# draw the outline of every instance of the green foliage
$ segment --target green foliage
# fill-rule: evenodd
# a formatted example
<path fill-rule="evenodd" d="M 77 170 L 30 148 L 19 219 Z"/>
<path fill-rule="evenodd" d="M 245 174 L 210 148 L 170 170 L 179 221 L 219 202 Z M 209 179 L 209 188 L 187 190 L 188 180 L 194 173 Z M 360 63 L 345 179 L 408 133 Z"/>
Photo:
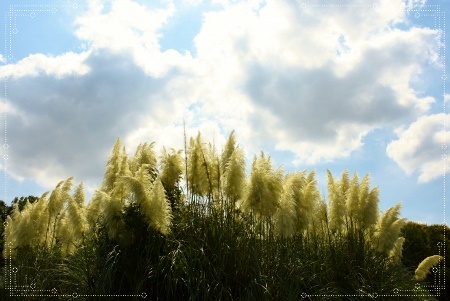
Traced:
<path fill-rule="evenodd" d="M 22 197 L 24 196 L 20 197 L 21 198 L 16 197 L 12 200 L 10 208 L 12 208 L 16 203 L 18 206 L 19 211 L 22 211 L 24 207 L 27 202 L 31 204 L 32 204 L 39 200 L 39 197 L 33 196 Z M 12 212 L 8 211 L 5 213 L 8 215 Z"/>
<path fill-rule="evenodd" d="M 414 271 L 425 258 L 438 254 L 443 255 L 450 254 L 450 228 L 445 225 L 427 225 L 408 221 L 402 229 L 402 234 L 405 238 L 405 242 L 403 248 L 402 262 L 410 271 Z M 448 300 L 450 296 L 448 289 L 444 287 L 439 288 L 439 284 L 448 283 L 450 272 L 450 263 L 446 260 L 442 262 L 425 278 L 425 284 L 431 293 L 438 295 L 439 300 Z"/>

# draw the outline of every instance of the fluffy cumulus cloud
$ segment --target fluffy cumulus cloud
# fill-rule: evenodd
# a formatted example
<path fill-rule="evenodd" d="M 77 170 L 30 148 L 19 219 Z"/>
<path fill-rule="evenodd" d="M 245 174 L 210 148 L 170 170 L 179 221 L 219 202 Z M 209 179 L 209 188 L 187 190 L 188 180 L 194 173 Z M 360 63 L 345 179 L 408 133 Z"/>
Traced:
<path fill-rule="evenodd" d="M 387 148 L 387 153 L 391 158 L 397 162 L 406 173 L 410 174 L 415 171 L 419 171 L 419 182 L 427 182 L 445 174 L 450 171 L 450 161 L 445 155 L 448 144 L 448 138 L 449 130 L 447 124 L 449 115 L 442 113 L 421 117 L 407 128 L 398 132 L 398 139 L 390 143 Z"/>
<path fill-rule="evenodd" d="M 181 108 L 175 108 L 175 102 L 180 100 L 175 91 L 190 58 L 175 51 L 160 52 L 158 48 L 158 31 L 172 8 L 148 9 L 132 1 L 114 1 L 110 8 L 97 1 L 90 1 L 90 11 L 76 19 L 77 29 L 75 35 L 88 45 L 86 51 L 79 53 L 70 52 L 55 56 L 40 54 L 32 54 L 16 63 L 0 67 L 0 76 L 5 79 L 7 99 L 3 99 L 1 111 L 9 118 L 1 126 L 2 132 L 6 123 L 9 149 L 8 165 L 0 166 L 7 169 L 9 175 L 16 179 L 32 178 L 45 187 L 52 187 L 63 178 L 74 175 L 80 180 L 85 180 L 90 188 L 99 184 L 107 156 L 115 140 L 120 136 L 127 144 L 129 153 L 133 152 L 138 143 L 163 136 L 162 129 L 168 129 L 178 120 L 182 120 L 184 104 L 180 102 Z"/>
<path fill-rule="evenodd" d="M 438 32 L 430 29 L 404 26 L 400 30 L 397 24 L 406 24 L 406 7 L 421 5 L 422 1 L 380 0 L 375 7 L 361 0 L 362 6 L 325 6 L 319 1 L 308 1 L 307 5 L 291 0 L 206 1 L 163 1 L 150 7 L 143 1 L 122 0 L 118 1 L 90 0 L 87 11 L 76 18 L 74 37 L 84 44 L 83 52 L 70 52 L 54 56 L 34 54 L 16 63 L 0 66 L 0 76 L 8 78 L 8 105 L 1 109 L 8 114 L 8 139 L 10 146 L 9 174 L 16 178 L 31 177 L 51 186 L 63 177 L 75 175 L 84 180 L 98 180 L 114 140 L 120 135 L 131 153 L 139 142 L 154 140 L 168 146 L 182 147 L 184 118 L 189 135 L 195 135 L 198 128 L 210 140 L 214 139 L 219 148 L 232 128 L 237 130 L 238 138 L 253 152 L 268 144 L 293 153 L 298 163 L 313 163 L 344 157 L 361 147 L 364 136 L 375 128 L 392 127 L 410 123 L 427 112 L 434 99 L 418 93 L 409 86 L 413 76 L 420 73 L 423 64 L 437 64 Z M 201 27 L 194 40 L 195 53 L 173 49 L 162 50 L 160 44 L 165 26 L 189 5 L 203 10 Z M 422 157 L 400 151 L 417 127 L 415 123 L 388 148 L 389 155 L 409 172 Z M 423 165 L 421 180 L 433 177 L 430 165 Z"/>
<path fill-rule="evenodd" d="M 203 95 L 211 95 L 212 102 L 241 98 L 240 103 L 247 105 L 246 117 L 248 123 L 253 130 L 251 139 L 273 141 L 277 148 L 294 152 L 299 163 L 314 163 L 346 156 L 362 145 L 361 140 L 371 129 L 388 126 L 394 126 L 414 119 L 427 111 L 434 99 L 430 97 L 421 97 L 409 86 L 412 76 L 420 71 L 422 64 L 429 63 L 438 55 L 438 32 L 429 29 L 413 28 L 402 31 L 394 26 L 405 20 L 405 4 L 401 1 L 379 1 L 378 5 L 332 7 L 309 1 L 306 6 L 294 1 L 245 1 L 231 6 L 229 0 L 224 10 L 206 14 L 202 30 L 195 40 L 200 60 L 210 68 L 209 74 L 215 74 L 203 83 L 213 91 L 206 91 Z M 228 96 L 225 100 L 218 98 L 215 94 Z"/>
<path fill-rule="evenodd" d="M 179 68 L 188 66 L 190 55 L 184 56 L 173 50 L 168 50 L 164 52 L 160 52 L 159 40 L 162 36 L 160 31 L 174 13 L 175 7 L 170 1 L 165 7 L 151 9 L 130 0 L 113 1 L 107 5 L 101 1 L 90 1 L 90 11 L 84 15 L 77 18 L 75 22 L 78 26 L 75 35 L 81 40 L 85 42 L 93 49 L 107 49 L 112 52 L 117 53 L 127 53 L 133 58 L 134 62 L 138 65 L 150 76 L 163 76 L 170 68 L 175 66 Z"/>
<path fill-rule="evenodd" d="M 148 77 L 128 56 L 114 54 L 104 51 L 95 51 L 84 62 L 91 72 L 81 76 L 76 74 L 66 75 L 62 78 L 51 76 L 24 76 L 17 80 L 8 81 L 9 115 L 8 139 L 11 151 L 10 158 L 13 166 L 9 169 L 13 176 L 27 175 L 37 179 L 52 182 L 66 174 L 65 170 L 78 175 L 85 175 L 101 176 L 106 155 L 117 137 L 124 137 L 132 130 L 140 127 L 142 120 L 154 111 L 153 107 L 170 109 L 170 105 L 162 94 L 167 84 L 167 79 Z"/>
<path fill-rule="evenodd" d="M 24 77 L 49 76 L 60 78 L 72 75 L 77 75 L 81 76 L 87 74 L 89 70 L 88 66 L 84 62 L 89 55 L 90 52 L 77 53 L 71 52 L 56 56 L 50 56 L 42 54 L 32 54 L 13 65 L 5 65 L 0 71 L 0 76 L 8 78 L 16 79 Z"/>

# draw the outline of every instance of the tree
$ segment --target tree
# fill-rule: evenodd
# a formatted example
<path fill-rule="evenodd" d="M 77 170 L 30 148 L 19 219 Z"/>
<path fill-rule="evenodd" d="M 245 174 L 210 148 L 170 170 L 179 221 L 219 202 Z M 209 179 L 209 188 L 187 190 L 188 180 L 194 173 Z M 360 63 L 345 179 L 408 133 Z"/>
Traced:
<path fill-rule="evenodd" d="M 26 197 L 23 196 L 19 198 L 17 197 L 14 198 L 11 203 L 10 209 L 11 211 L 13 207 L 16 203 L 18 205 L 19 211 L 22 211 L 26 203 L 28 202 L 31 204 L 32 204 L 40 199 L 38 198 L 40 197 L 32 196 L 31 195 Z M 9 215 L 11 213 L 10 211 L 6 213 Z"/>
<path fill-rule="evenodd" d="M 4 233 L 5 229 L 4 222 L 6 221 L 6 217 L 9 213 L 8 212 L 11 207 L 6 205 L 6 203 L 2 200 L 0 200 L 0 212 L 1 216 L 0 233 L 0 254 L 3 254 L 4 244 Z M 0 267 L 4 266 L 4 260 L 3 255 L 0 262 Z"/>
<path fill-rule="evenodd" d="M 402 228 L 401 235 L 405 237 L 405 242 L 403 246 L 402 264 L 412 271 L 414 271 L 424 259 L 434 255 L 446 255 L 450 254 L 450 228 L 445 225 L 429 225 L 413 222 L 409 222 Z M 433 287 L 437 283 L 449 283 L 450 267 L 450 261 L 445 260 L 445 266 L 440 264 L 441 271 L 438 274 L 434 273 L 429 274 L 425 279 L 431 291 L 438 292 Z M 440 290 L 440 300 L 448 300 L 450 296 L 447 288 Z M 438 279 L 444 277 L 445 274 L 445 279 Z"/>

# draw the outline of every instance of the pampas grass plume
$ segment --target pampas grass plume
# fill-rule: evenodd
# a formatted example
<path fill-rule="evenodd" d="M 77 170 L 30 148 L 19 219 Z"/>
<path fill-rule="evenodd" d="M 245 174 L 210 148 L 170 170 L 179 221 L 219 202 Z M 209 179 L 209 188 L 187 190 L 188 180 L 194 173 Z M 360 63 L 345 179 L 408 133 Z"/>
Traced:
<path fill-rule="evenodd" d="M 170 231 L 170 226 L 172 218 L 170 203 L 165 196 L 164 188 L 160 179 L 158 178 L 152 183 L 147 172 L 145 172 L 146 168 L 146 164 L 144 164 L 137 173 L 137 177 L 124 177 L 123 180 L 129 185 L 130 189 L 134 194 L 137 202 L 140 206 L 142 213 L 146 216 L 148 224 L 165 235 Z"/>
<path fill-rule="evenodd" d="M 403 248 L 403 246 L 405 239 L 404 237 L 398 237 L 398 238 L 393 248 L 390 252 L 389 257 L 394 263 L 401 263 L 402 254 Z"/>
<path fill-rule="evenodd" d="M 63 205 L 62 195 L 61 190 L 61 186 L 63 185 L 64 181 L 62 181 L 57 184 L 55 188 L 51 193 L 48 204 L 48 209 L 50 217 L 51 218 L 52 218 L 62 209 Z"/>
<path fill-rule="evenodd" d="M 295 209 L 295 205 L 294 201 L 290 192 L 284 193 L 281 199 L 279 208 L 278 209 L 274 216 L 276 233 L 281 236 L 288 237 L 293 235 L 295 230 L 295 216 L 296 218 Z"/>
<path fill-rule="evenodd" d="M 346 211 L 345 197 L 349 184 L 345 181 L 348 180 L 348 175 L 345 170 L 342 175 L 342 181 L 335 181 L 331 172 L 327 169 L 328 183 L 329 215 L 329 225 L 332 230 L 336 231 L 341 229 L 344 224 L 344 220 L 347 210 Z"/>
<path fill-rule="evenodd" d="M 96 190 L 91 200 L 88 204 L 86 208 L 86 219 L 88 223 L 90 230 L 94 230 L 96 226 L 99 219 L 101 212 L 102 207 L 103 209 L 103 204 L 105 201 L 105 196 L 109 195 L 103 191 L 99 190 Z"/>
<path fill-rule="evenodd" d="M 357 173 L 354 173 L 354 175 L 350 183 L 350 186 L 347 193 L 346 198 L 346 202 L 348 215 L 353 222 L 357 222 L 359 219 L 360 206 L 359 199 L 359 179 Z"/>
<path fill-rule="evenodd" d="M 165 195 L 163 186 L 160 180 L 158 178 L 154 183 L 149 195 L 150 199 L 150 202 L 144 202 L 142 210 L 143 208 L 144 213 L 149 219 L 150 224 L 157 230 L 166 236 L 170 231 L 170 226 L 172 218 L 171 206 Z"/>
<path fill-rule="evenodd" d="M 130 171 L 131 171 L 133 175 L 137 173 L 141 167 L 142 165 L 147 164 L 149 169 L 153 171 L 156 170 L 157 159 L 154 151 L 154 147 L 155 143 L 153 141 L 152 143 L 148 143 L 140 144 L 139 145 L 136 150 L 134 157 L 131 161 L 130 166 Z"/>
<path fill-rule="evenodd" d="M 415 275 L 414 279 L 419 281 L 424 280 L 429 273 L 431 268 L 436 265 L 442 260 L 444 259 L 442 256 L 438 255 L 434 255 L 426 258 L 420 263 L 415 271 Z"/>
<path fill-rule="evenodd" d="M 227 163 L 225 168 L 224 179 L 224 193 L 227 198 L 236 201 L 242 198 L 244 193 L 246 183 L 245 162 L 245 158 L 243 150 L 240 148 L 235 148 L 230 157 Z"/>
<path fill-rule="evenodd" d="M 376 227 L 376 231 L 373 238 L 377 247 L 380 252 L 389 253 L 393 247 L 398 238 L 401 229 L 405 223 L 407 219 L 397 219 L 400 212 L 401 204 L 402 203 L 398 203 L 387 210 L 378 220 Z"/>
<path fill-rule="evenodd" d="M 364 210 L 362 216 L 362 225 L 364 229 L 367 229 L 375 225 L 378 219 L 379 215 L 379 211 L 378 207 L 379 203 L 379 190 L 378 186 L 371 190 L 364 202 Z"/>
<path fill-rule="evenodd" d="M 119 137 L 115 143 L 113 149 L 106 165 L 106 169 L 104 174 L 103 181 L 101 186 L 101 190 L 108 192 L 112 190 L 118 176 L 120 169 L 120 165 L 123 154 L 124 155 L 121 151 L 121 142 Z"/>
<path fill-rule="evenodd" d="M 169 154 L 164 147 L 160 162 L 161 170 L 161 180 L 164 184 L 168 191 L 173 191 L 175 188 L 175 186 L 180 179 L 182 174 L 183 168 L 183 163 L 181 155 L 181 150 L 177 151 L 172 148 Z"/>
<path fill-rule="evenodd" d="M 247 194 L 242 204 L 242 208 L 247 211 L 251 210 L 256 213 L 257 216 L 262 217 L 270 217 L 275 213 L 279 205 L 281 195 L 283 191 L 283 185 L 282 181 L 283 177 L 283 170 L 280 168 L 274 171 L 272 165 L 270 157 L 265 156 L 263 151 L 259 159 L 255 155 L 250 176 L 250 181 L 247 188 Z"/>
<path fill-rule="evenodd" d="M 104 221 L 108 231 L 108 236 L 112 239 L 117 239 L 120 233 L 124 226 L 124 223 L 122 217 L 123 203 L 119 200 L 110 196 L 110 195 L 102 191 L 98 191 L 102 196 L 103 201 L 103 205 Z"/>

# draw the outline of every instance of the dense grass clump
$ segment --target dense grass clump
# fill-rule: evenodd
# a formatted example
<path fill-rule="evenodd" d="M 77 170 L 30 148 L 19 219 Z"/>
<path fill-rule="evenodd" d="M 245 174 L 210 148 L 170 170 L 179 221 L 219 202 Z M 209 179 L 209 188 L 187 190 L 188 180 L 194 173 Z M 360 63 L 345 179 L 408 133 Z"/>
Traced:
<path fill-rule="evenodd" d="M 85 207 L 81 184 L 72 191 L 72 178 L 59 183 L 48 199 L 46 193 L 34 204 L 25 205 L 23 209 L 15 208 L 6 226 L 3 273 L 3 296 L 46 299 L 75 298 L 82 300 L 119 297 L 155 300 L 316 300 L 334 299 L 357 300 L 362 298 L 388 300 L 399 297 L 403 300 L 432 300 L 432 296 L 413 278 L 415 273 L 401 264 L 403 239 L 399 234 L 405 220 L 398 218 L 400 204 L 383 213 L 378 210 L 378 188 L 370 189 L 368 175 L 360 182 L 356 173 L 351 180 L 345 170 L 339 180 L 329 173 L 328 204 L 319 194 L 314 172 L 283 173 L 282 168 L 274 168 L 270 158 L 263 153 L 254 159 L 250 175 L 246 177 L 244 154 L 232 133 L 221 154 L 217 154 L 213 146 L 203 143 L 200 134 L 190 141 L 183 160 L 181 151 L 164 151 L 158 162 L 151 143 L 140 145 L 134 157 L 128 158 L 118 139 L 108 161 L 102 186 Z M 40 231 L 24 232 L 24 227 L 36 226 Z M 183 192 L 181 185 L 183 174 L 187 189 Z"/>

